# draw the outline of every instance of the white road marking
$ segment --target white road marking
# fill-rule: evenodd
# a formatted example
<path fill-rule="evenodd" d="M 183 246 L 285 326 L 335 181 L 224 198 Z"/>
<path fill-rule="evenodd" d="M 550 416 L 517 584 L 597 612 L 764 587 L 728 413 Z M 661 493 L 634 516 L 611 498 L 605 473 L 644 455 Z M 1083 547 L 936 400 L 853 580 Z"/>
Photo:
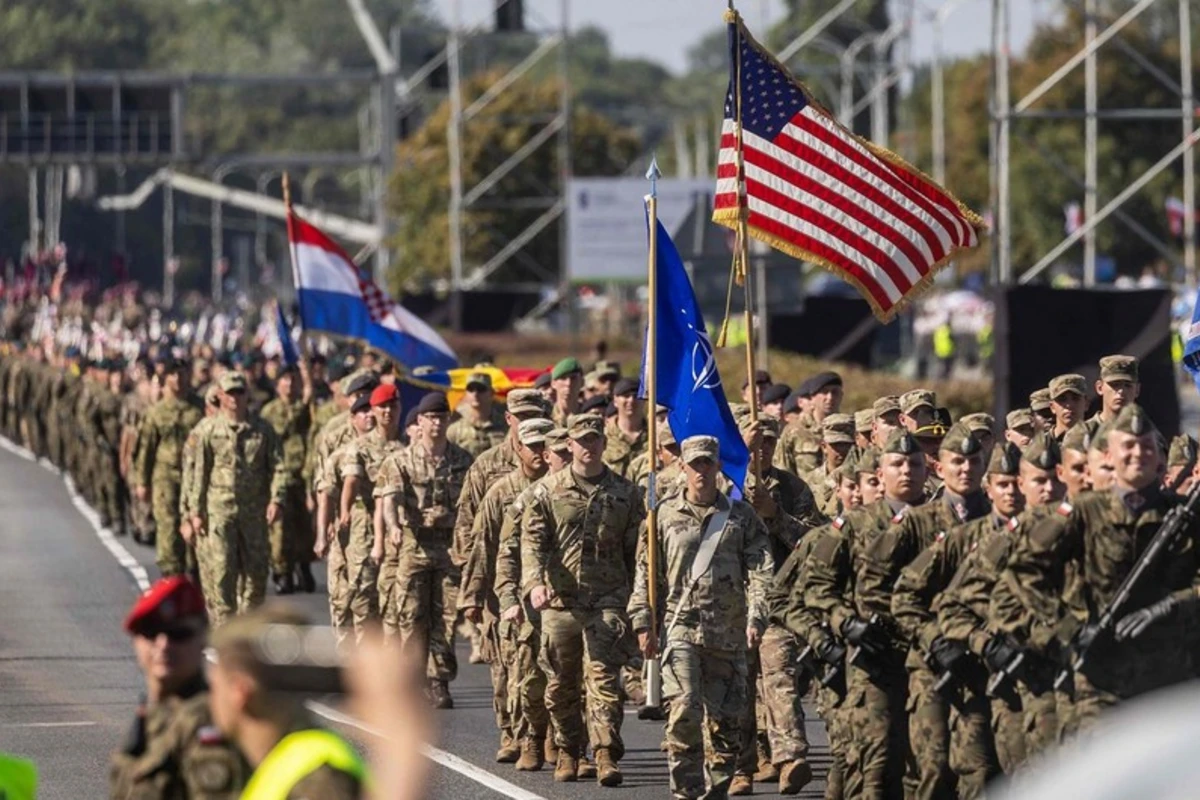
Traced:
<path fill-rule="evenodd" d="M 546 800 L 543 797 L 507 781 L 455 755 L 428 745 L 424 745 L 424 755 L 431 760 L 514 800 Z M 380 736 L 379 732 L 348 715 L 342 713 L 320 702 L 309 701 L 305 704 L 314 713 L 336 723 L 352 727 L 374 736 Z"/>
<path fill-rule="evenodd" d="M 41 722 L 19 723 L 0 723 L 0 728 L 55 728 L 78 727 L 85 727 L 96 726 L 98 723 L 94 721 L 66 721 L 64 722 Z"/>
<path fill-rule="evenodd" d="M 147 572 L 109 530 L 101 526 L 99 516 L 76 491 L 70 476 L 64 475 L 48 461 L 38 459 L 27 449 L 13 443 L 6 438 L 0 437 L 1 448 L 31 463 L 37 464 L 62 478 L 73 505 L 89 523 L 100 540 L 121 566 L 129 572 L 142 592 L 151 588 Z M 532 793 L 448 752 L 426 745 L 423 754 L 431 760 L 514 800 L 546 800 L 542 796 Z M 310 701 L 306 704 L 315 713 L 329 720 L 378 736 L 377 732 L 355 719 L 321 703 Z M 96 724 L 91 722 L 70 723 L 24 723 L 23 727 L 82 727 Z"/>

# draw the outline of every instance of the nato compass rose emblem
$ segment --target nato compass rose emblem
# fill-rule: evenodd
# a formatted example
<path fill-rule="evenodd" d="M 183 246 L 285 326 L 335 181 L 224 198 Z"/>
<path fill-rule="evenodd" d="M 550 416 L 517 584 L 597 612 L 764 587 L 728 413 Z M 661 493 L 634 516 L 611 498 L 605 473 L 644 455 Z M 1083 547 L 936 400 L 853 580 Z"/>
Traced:
<path fill-rule="evenodd" d="M 691 370 L 694 382 L 693 387 L 693 393 L 702 389 L 717 389 L 720 385 L 720 377 L 715 359 L 713 346 L 706 332 L 697 329 L 689 322 L 686 326 L 696 334 L 696 340 L 693 346 Z M 686 317 L 687 310 L 680 309 Z"/>

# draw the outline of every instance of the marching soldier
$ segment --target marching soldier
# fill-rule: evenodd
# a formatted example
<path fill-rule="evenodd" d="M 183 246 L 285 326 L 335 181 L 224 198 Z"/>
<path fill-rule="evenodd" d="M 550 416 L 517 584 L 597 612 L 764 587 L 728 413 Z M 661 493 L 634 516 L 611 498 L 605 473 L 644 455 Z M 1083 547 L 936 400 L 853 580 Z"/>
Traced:
<path fill-rule="evenodd" d="M 653 658 L 659 651 L 659 643 L 650 638 L 651 616 L 659 611 L 648 606 L 648 580 L 656 580 L 665 603 L 661 620 L 664 693 L 670 704 L 665 734 L 672 794 L 683 799 L 723 795 L 731 784 L 740 746 L 739 721 L 746 705 L 746 650 L 758 647 L 766 624 L 766 592 L 774 566 L 764 525 L 747 505 L 727 499 L 718 492 L 719 446 L 716 437 L 694 436 L 681 443 L 687 489 L 663 503 L 657 518 L 660 574 L 649 576 L 644 554 L 640 559 L 629 610 L 643 656 Z M 602 785 L 604 772 L 603 749 L 597 750 Z"/>
<path fill-rule="evenodd" d="M 496 403 L 491 376 L 485 372 L 477 372 L 468 375 L 465 395 L 457 410 L 462 415 L 451 423 L 447 435 L 448 440 L 462 448 L 475 458 L 503 441 L 507 433 L 504 409 Z"/>
<path fill-rule="evenodd" d="M 835 474 L 846 460 L 854 446 L 855 440 L 854 420 L 851 415 L 838 413 L 827 415 L 821 422 L 821 446 L 822 462 L 820 466 L 803 477 L 812 491 L 816 510 L 827 517 L 837 516 L 838 511 L 837 488 Z"/>
<path fill-rule="evenodd" d="M 1094 389 L 1101 400 L 1101 409 L 1095 415 L 1084 422 L 1090 435 L 1094 435 L 1101 425 L 1113 421 L 1122 408 L 1137 401 L 1140 394 L 1140 385 L 1138 373 L 1139 363 L 1135 357 L 1123 355 L 1112 355 L 1101 358 L 1099 362 L 1100 373 Z"/>
<path fill-rule="evenodd" d="M 1019 449 L 1027 447 L 1035 435 L 1041 429 L 1032 410 L 1027 408 L 1018 408 L 1007 413 L 1006 418 L 1005 440 L 1013 444 Z"/>
<path fill-rule="evenodd" d="M 627 479 L 633 480 L 631 464 L 638 455 L 647 449 L 648 434 L 643 401 L 637 396 L 639 381 L 632 378 L 622 378 L 615 383 L 612 401 L 616 408 L 615 418 L 607 422 L 605 430 L 606 445 L 602 460 L 616 473 Z"/>
<path fill-rule="evenodd" d="M 1034 415 L 1035 422 L 1038 424 L 1039 430 L 1045 430 L 1053 428 L 1055 424 L 1055 416 L 1051 406 L 1050 391 L 1047 387 L 1031 392 L 1029 400 L 1029 406 Z"/>
<path fill-rule="evenodd" d="M 289 594 L 295 590 L 295 578 L 299 576 L 301 589 L 310 593 L 316 589 L 310 566 L 313 524 L 307 508 L 307 490 L 302 474 L 306 458 L 306 449 L 312 421 L 309 403 L 304 400 L 297 385 L 298 369 L 294 366 L 280 366 L 275 382 L 275 398 L 263 405 L 261 416 L 273 429 L 281 444 L 286 481 L 285 496 L 279 519 L 270 528 L 272 577 L 278 594 Z"/>
<path fill-rule="evenodd" d="M 895 395 L 887 395 L 874 401 L 872 406 L 873 416 L 871 443 L 877 449 L 883 448 L 892 432 L 902 428 L 900 397 Z"/>
<path fill-rule="evenodd" d="M 916 389 L 905 393 L 900 398 L 900 407 L 901 413 L 899 418 L 902 426 L 912 433 L 932 425 L 937 422 L 936 411 L 937 405 L 936 396 L 932 391 L 921 389 Z"/>
<path fill-rule="evenodd" d="M 1060 443 L 1067 431 L 1077 423 L 1083 421 L 1087 406 L 1087 396 L 1086 381 L 1082 375 L 1074 374 L 1064 374 L 1053 378 L 1049 384 L 1050 409 L 1055 419 L 1050 431 Z"/>
<path fill-rule="evenodd" d="M 797 392 L 808 397 L 808 410 L 782 432 L 776 452 L 779 467 L 798 476 L 803 476 L 816 469 L 821 464 L 821 424 L 827 415 L 840 412 L 843 393 L 842 377 L 834 372 L 825 372 L 808 379 Z"/>
<path fill-rule="evenodd" d="M 578 361 L 571 356 L 557 362 L 551 372 L 551 388 L 553 392 L 554 402 L 551 418 L 558 427 L 566 427 L 571 416 L 579 412 L 580 395 L 583 373 Z"/>

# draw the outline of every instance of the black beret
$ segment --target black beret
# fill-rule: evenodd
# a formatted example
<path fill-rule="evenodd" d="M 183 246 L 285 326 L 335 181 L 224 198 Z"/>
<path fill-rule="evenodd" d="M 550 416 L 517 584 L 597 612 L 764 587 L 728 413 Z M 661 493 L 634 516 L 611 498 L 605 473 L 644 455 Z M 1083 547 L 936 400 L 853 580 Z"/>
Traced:
<path fill-rule="evenodd" d="M 436 413 L 448 413 L 450 409 L 446 395 L 438 390 L 425 395 L 419 402 L 416 407 L 417 414 Z"/>
<path fill-rule="evenodd" d="M 755 371 L 755 385 L 767 384 L 771 384 L 772 380 L 770 374 L 765 370 L 760 369 Z M 745 389 L 748 385 L 748 380 L 744 380 L 742 389 Z"/>
<path fill-rule="evenodd" d="M 842 386 L 843 382 L 842 378 L 838 373 L 831 371 L 826 371 L 813 376 L 806 381 L 809 386 L 809 394 L 814 394 L 827 386 L 833 385 Z"/>
<path fill-rule="evenodd" d="M 351 407 L 352 413 L 359 413 L 363 411 L 369 411 L 371 407 L 369 395 L 364 394 L 356 398 Z"/>
<path fill-rule="evenodd" d="M 785 384 L 773 384 L 764 391 L 762 395 L 762 402 L 765 404 L 779 402 L 785 400 L 791 393 L 790 387 Z"/>
<path fill-rule="evenodd" d="M 533 388 L 540 389 L 550 385 L 552 378 L 550 371 L 546 371 L 537 376 L 533 383 Z"/>
<path fill-rule="evenodd" d="M 609 402 L 607 397 L 603 395 L 595 395 L 582 402 L 579 413 L 583 414 L 590 413 L 603 413 Z"/>
<path fill-rule="evenodd" d="M 631 392 L 635 393 L 639 390 L 640 382 L 638 379 L 630 377 L 623 377 L 616 382 L 613 392 L 613 396 L 620 396 Z"/>
<path fill-rule="evenodd" d="M 414 406 L 406 414 L 403 427 L 408 428 L 417 423 L 418 413 L 418 408 Z"/>

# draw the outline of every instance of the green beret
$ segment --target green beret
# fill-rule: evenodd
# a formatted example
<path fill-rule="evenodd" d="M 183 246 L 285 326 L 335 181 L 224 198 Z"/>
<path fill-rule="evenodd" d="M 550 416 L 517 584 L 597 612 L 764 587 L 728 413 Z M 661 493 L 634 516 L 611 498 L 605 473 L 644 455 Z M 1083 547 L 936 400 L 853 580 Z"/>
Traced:
<path fill-rule="evenodd" d="M 1044 470 L 1052 469 L 1062 460 L 1058 442 L 1048 433 L 1043 432 L 1034 437 L 1030 444 L 1022 451 L 1022 459 L 1034 466 Z"/>
<path fill-rule="evenodd" d="M 1155 425 L 1143 408 L 1137 404 L 1131 404 L 1121 409 L 1116 418 L 1111 422 L 1110 431 L 1117 431 L 1137 436 L 1158 432 Z"/>
<path fill-rule="evenodd" d="M 939 445 L 939 450 L 967 456 L 974 455 L 981 452 L 982 448 L 980 441 L 968 425 L 961 421 L 949 429 Z"/>
<path fill-rule="evenodd" d="M 574 374 L 578 374 L 582 375 L 582 370 L 577 359 L 573 357 L 567 357 L 556 363 L 551 373 L 553 379 L 559 379 Z"/>
<path fill-rule="evenodd" d="M 994 448 L 987 469 L 987 473 L 993 475 L 1017 475 L 1019 470 L 1019 463 L 1022 456 L 1020 450 L 1010 442 L 1004 442 L 1003 444 Z"/>
<path fill-rule="evenodd" d="M 886 454 L 893 454 L 910 455 L 922 452 L 918 443 L 912 434 L 904 429 L 899 429 L 892 432 L 885 443 L 881 453 Z"/>
<path fill-rule="evenodd" d="M 1168 467 L 1186 466 L 1196 460 L 1197 442 L 1190 435 L 1182 434 L 1173 438 L 1169 448 L 1167 463 Z"/>

